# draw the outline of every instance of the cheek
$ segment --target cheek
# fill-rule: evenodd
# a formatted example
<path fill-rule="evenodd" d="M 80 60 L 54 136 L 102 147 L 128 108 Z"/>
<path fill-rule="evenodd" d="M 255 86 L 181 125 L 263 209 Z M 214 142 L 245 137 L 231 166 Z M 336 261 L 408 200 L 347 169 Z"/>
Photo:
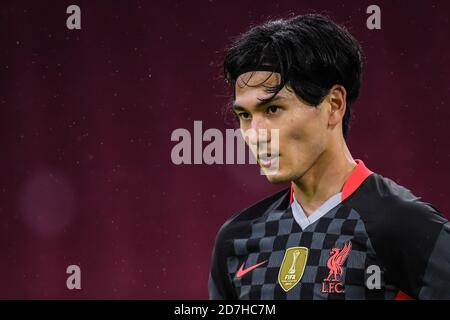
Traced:
<path fill-rule="evenodd" d="M 322 120 L 317 110 L 310 110 L 306 111 L 301 111 L 297 114 L 293 116 L 288 120 L 288 124 L 280 134 L 280 143 L 292 151 L 296 150 L 304 154 L 305 152 L 310 153 L 315 153 L 315 149 L 321 149 L 322 146 L 323 130 Z"/>
<path fill-rule="evenodd" d="M 249 137 L 244 133 L 248 133 L 248 131 L 250 127 L 246 122 L 240 121 L 240 125 L 239 128 L 241 137 L 242 137 L 247 145 L 249 142 Z"/>
<path fill-rule="evenodd" d="M 310 111 L 299 111 L 293 115 L 289 120 L 288 126 L 286 126 L 286 133 L 288 137 L 292 140 L 301 141 L 308 141 L 313 135 L 316 130 L 317 123 L 319 119 L 315 114 Z"/>

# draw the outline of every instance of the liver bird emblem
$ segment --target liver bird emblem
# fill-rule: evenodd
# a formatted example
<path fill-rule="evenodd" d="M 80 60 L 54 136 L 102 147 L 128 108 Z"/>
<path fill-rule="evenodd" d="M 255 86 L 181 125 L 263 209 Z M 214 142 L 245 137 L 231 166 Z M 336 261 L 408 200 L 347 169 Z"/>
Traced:
<path fill-rule="evenodd" d="M 327 262 L 327 266 L 330 270 L 328 276 L 324 281 L 339 281 L 337 277 L 341 277 L 343 273 L 343 269 L 342 266 L 345 262 L 351 250 L 352 246 L 351 242 L 347 242 L 342 249 L 336 248 L 332 248 L 330 251 L 330 256 Z"/>

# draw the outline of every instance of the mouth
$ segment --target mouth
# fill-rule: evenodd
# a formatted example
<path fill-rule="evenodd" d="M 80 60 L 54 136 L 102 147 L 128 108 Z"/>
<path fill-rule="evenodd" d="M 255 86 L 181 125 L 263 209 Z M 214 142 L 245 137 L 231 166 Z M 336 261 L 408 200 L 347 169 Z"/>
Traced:
<path fill-rule="evenodd" d="M 277 161 L 279 161 L 280 154 L 263 153 L 258 155 L 258 163 L 259 163 L 261 167 L 268 168 L 272 167 Z"/>

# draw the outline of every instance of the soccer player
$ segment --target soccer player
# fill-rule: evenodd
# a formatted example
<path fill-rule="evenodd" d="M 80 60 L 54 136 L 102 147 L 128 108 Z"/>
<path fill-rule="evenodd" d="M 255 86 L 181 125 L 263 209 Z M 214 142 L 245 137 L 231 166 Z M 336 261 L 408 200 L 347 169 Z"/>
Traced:
<path fill-rule="evenodd" d="M 291 182 L 291 187 L 275 194 L 238 213 L 225 222 L 218 233 L 212 256 L 212 263 L 209 281 L 209 294 L 211 299 L 394 299 L 402 298 L 425 299 L 450 299 L 450 223 L 433 205 L 422 201 L 408 190 L 389 179 L 371 171 L 361 160 L 354 160 L 346 143 L 351 111 L 350 106 L 358 97 L 362 67 L 362 56 L 359 44 L 347 30 L 321 15 L 303 15 L 269 22 L 251 29 L 239 37 L 228 50 L 224 63 L 225 76 L 234 89 L 234 111 L 238 118 L 242 130 L 279 129 L 279 149 L 256 155 L 259 165 L 264 168 L 276 161 L 279 167 L 275 174 L 266 175 L 271 183 Z M 248 146 L 268 146 L 272 138 L 271 134 L 245 139 Z"/>

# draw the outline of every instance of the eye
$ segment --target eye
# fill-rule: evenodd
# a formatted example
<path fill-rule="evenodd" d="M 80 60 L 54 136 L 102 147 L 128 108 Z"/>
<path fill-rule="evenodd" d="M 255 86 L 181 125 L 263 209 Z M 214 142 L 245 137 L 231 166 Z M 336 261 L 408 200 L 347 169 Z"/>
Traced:
<path fill-rule="evenodd" d="M 281 108 L 277 106 L 269 106 L 266 111 L 269 114 L 274 114 L 280 111 Z"/>
<path fill-rule="evenodd" d="M 238 118 L 243 119 L 241 120 L 246 120 L 250 119 L 250 114 L 246 112 L 239 112 L 241 113 L 237 113 Z"/>

